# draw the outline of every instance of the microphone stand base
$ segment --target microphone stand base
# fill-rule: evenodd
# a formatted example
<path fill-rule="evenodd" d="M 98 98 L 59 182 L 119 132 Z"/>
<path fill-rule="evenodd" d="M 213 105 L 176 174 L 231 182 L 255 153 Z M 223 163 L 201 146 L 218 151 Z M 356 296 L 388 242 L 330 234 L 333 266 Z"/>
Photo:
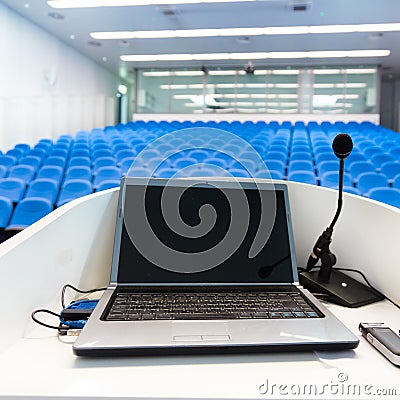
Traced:
<path fill-rule="evenodd" d="M 355 308 L 383 300 L 384 296 L 367 286 L 339 271 L 332 269 L 330 277 L 328 281 L 324 281 L 319 278 L 319 271 L 303 272 L 299 273 L 299 281 L 302 286 L 313 293 L 319 293 L 327 295 L 326 301 L 341 305 L 346 307 Z"/>

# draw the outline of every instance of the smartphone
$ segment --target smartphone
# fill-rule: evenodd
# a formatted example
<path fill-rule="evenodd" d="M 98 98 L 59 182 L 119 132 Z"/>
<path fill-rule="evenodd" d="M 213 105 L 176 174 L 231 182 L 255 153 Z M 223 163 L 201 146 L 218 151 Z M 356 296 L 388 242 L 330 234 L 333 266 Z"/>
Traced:
<path fill-rule="evenodd" d="M 373 346 L 379 351 L 390 361 L 397 366 L 400 366 L 400 336 L 396 334 L 393 330 L 386 326 L 382 323 L 359 323 L 359 329 L 362 334 L 372 346 Z"/>

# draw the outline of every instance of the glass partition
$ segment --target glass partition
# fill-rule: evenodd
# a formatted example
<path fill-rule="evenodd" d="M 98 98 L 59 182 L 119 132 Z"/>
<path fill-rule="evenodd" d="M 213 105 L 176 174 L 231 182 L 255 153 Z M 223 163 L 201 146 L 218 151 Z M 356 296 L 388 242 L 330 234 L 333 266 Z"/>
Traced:
<path fill-rule="evenodd" d="M 318 114 L 355 114 L 376 113 L 377 81 L 377 69 L 374 65 L 367 67 L 323 67 L 290 69 L 286 68 L 264 69 L 259 68 L 252 70 L 214 68 L 210 69 L 200 69 L 138 70 L 137 113 L 170 113 L 189 114 L 222 113 L 307 114 L 311 113 Z"/>

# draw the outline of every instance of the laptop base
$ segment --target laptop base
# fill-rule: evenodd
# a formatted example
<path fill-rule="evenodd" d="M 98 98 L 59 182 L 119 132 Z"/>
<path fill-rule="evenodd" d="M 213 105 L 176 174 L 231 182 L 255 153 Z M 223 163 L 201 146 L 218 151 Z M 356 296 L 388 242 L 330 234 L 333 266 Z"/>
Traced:
<path fill-rule="evenodd" d="M 298 352 L 321 351 L 339 351 L 355 349 L 358 345 L 358 342 L 350 341 L 347 343 L 335 343 L 301 344 L 297 343 L 292 345 L 285 344 L 279 345 L 244 345 L 224 346 L 223 344 L 210 346 L 190 346 L 186 345 L 181 347 L 128 348 L 80 349 L 73 348 L 73 353 L 78 356 L 99 357 L 112 357 L 135 356 L 164 356 L 169 355 L 173 356 L 177 355 L 181 356 L 186 355 L 217 355 L 271 353 L 282 352 Z"/>

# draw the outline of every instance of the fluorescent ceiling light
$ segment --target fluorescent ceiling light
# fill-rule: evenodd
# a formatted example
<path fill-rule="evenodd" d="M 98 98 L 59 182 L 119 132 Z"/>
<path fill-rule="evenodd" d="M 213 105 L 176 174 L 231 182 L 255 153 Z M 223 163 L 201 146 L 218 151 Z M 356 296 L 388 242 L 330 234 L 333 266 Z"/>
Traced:
<path fill-rule="evenodd" d="M 382 24 L 327 25 L 315 26 L 292 26 L 270 27 L 242 28 L 223 28 L 201 29 L 171 30 L 165 30 L 127 31 L 105 32 L 94 32 L 90 33 L 92 38 L 105 40 L 110 39 L 143 39 L 166 38 L 210 37 L 249 36 L 276 35 L 321 34 L 353 33 L 362 32 L 381 32 L 400 31 L 400 23 L 386 23 Z M 84 3 L 84 1 L 80 0 L 76 3 Z M 113 3 L 118 3 L 118 1 L 113 1 Z M 68 1 L 73 2 L 73 0 Z"/>
<path fill-rule="evenodd" d="M 150 77 L 157 77 L 176 76 L 201 76 L 205 75 L 203 71 L 145 71 L 147 72 L 143 72 L 143 76 Z"/>
<path fill-rule="evenodd" d="M 376 68 L 354 68 L 352 69 L 314 69 L 313 71 L 315 75 L 326 75 L 349 74 L 372 74 L 376 73 Z M 204 72 L 198 70 L 188 71 L 163 71 L 147 71 L 143 72 L 143 76 L 150 77 L 186 76 L 204 76 Z M 255 69 L 254 75 L 297 75 L 300 73 L 300 69 L 287 70 L 283 69 L 279 70 L 259 70 Z M 225 76 L 246 75 L 246 72 L 242 70 L 210 70 L 206 73 L 211 76 Z"/>
<path fill-rule="evenodd" d="M 343 73 L 350 74 L 371 74 L 376 73 L 376 69 L 375 68 L 371 68 L 365 69 L 366 68 L 362 68 L 358 69 L 315 69 L 314 72 L 315 75 L 322 75 L 341 74 L 345 74 Z"/>
<path fill-rule="evenodd" d="M 313 87 L 318 89 L 325 88 L 364 88 L 367 86 L 366 83 L 335 83 L 337 84 L 329 83 L 315 83 Z"/>
<path fill-rule="evenodd" d="M 107 7 L 135 6 L 156 5 L 180 5 L 189 4 L 212 3 L 223 3 L 244 2 L 257 1 L 255 0 L 52 0 L 47 2 L 50 7 L 55 8 L 84 8 Z"/>
<path fill-rule="evenodd" d="M 309 51 L 287 52 L 259 52 L 237 53 L 203 53 L 191 54 L 187 53 L 179 54 L 172 54 L 120 55 L 121 61 L 136 62 L 178 61 L 198 61 L 221 60 L 250 60 L 263 59 L 303 59 L 326 58 L 347 58 L 370 57 L 384 57 L 390 55 L 390 50 L 344 50 L 340 51 Z"/>

